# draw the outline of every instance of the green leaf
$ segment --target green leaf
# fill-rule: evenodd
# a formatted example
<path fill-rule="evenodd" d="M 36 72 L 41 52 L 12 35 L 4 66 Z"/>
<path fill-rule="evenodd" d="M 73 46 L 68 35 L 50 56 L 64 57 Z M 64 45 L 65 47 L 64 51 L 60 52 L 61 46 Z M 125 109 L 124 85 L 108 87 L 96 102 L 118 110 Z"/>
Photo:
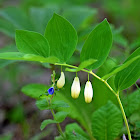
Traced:
<path fill-rule="evenodd" d="M 134 113 L 135 111 L 139 111 L 140 107 L 140 91 L 138 90 L 136 90 L 136 91 L 132 93 L 123 99 L 123 104 L 126 114 L 128 117 Z"/>
<path fill-rule="evenodd" d="M 82 69 L 87 67 L 96 62 L 98 60 L 93 59 L 89 59 L 89 60 L 84 61 L 79 65 L 77 69 L 74 69 L 66 68 L 65 71 L 74 72 L 76 72 L 82 70 Z"/>
<path fill-rule="evenodd" d="M 37 109 L 43 110 L 50 109 L 49 105 L 46 99 L 41 99 L 36 101 L 36 106 L 39 108 Z"/>
<path fill-rule="evenodd" d="M 79 97 L 80 98 L 74 99 L 71 96 L 71 95 L 70 91 L 73 78 L 74 78 L 74 75 L 72 76 L 67 77 L 68 79 L 64 89 L 59 92 L 57 92 L 53 99 L 56 100 L 62 100 L 69 104 L 70 107 L 68 108 L 61 108 L 61 110 L 70 113 L 67 115 L 71 118 L 76 120 L 84 129 L 90 133 L 92 133 L 91 130 L 91 114 L 96 110 L 107 103 L 108 101 L 109 100 L 110 100 L 118 105 L 117 100 L 116 98 L 104 83 L 99 80 L 95 78 L 94 78 L 92 83 L 94 88 L 94 92 L 93 101 L 89 104 L 85 103 L 83 94 L 84 92 L 84 85 L 81 85 L 81 91 Z M 102 67 L 100 67 L 100 72 L 99 76 L 102 76 L 107 73 L 115 66 L 114 61 L 108 60 L 110 61 L 106 61 Z M 110 78 L 112 79 L 109 79 L 109 83 L 114 89 L 113 82 L 114 84 L 114 79 Z M 60 109 L 58 110 L 59 112 L 60 110 Z M 105 63 L 108 62 L 107 64 Z M 102 73 L 103 75 L 101 75 Z"/>
<path fill-rule="evenodd" d="M 136 60 L 140 58 L 140 54 L 139 56 L 137 56 L 131 59 L 125 63 L 111 71 L 110 73 L 102 77 L 102 79 L 106 79 L 105 80 L 114 75 L 120 71 L 126 68 Z"/>
<path fill-rule="evenodd" d="M 82 128 L 76 123 L 72 123 L 72 124 L 67 125 L 65 129 L 67 139 L 70 140 L 88 140 L 89 138 L 89 136 L 85 133 L 87 132 L 84 132 Z"/>
<path fill-rule="evenodd" d="M 55 8 L 53 7 L 48 6 L 50 7 L 40 7 L 42 8 L 38 7 L 32 7 L 28 10 L 31 10 L 29 11 L 30 15 L 30 20 L 31 18 L 32 23 L 34 26 L 36 31 L 40 33 L 44 34 L 45 29 L 48 22 L 51 18 L 52 17 L 54 12 L 58 11 L 58 9 L 56 6 Z"/>
<path fill-rule="evenodd" d="M 50 52 L 49 47 L 48 41 L 40 34 L 35 32 L 22 30 L 16 30 L 16 44 L 18 48 L 19 51 L 25 53 L 40 55 L 46 57 L 48 57 Z"/>
<path fill-rule="evenodd" d="M 84 61 L 78 66 L 77 71 L 78 71 L 89 66 L 94 63 L 98 61 L 95 59 L 89 59 Z"/>
<path fill-rule="evenodd" d="M 39 56 L 48 57 L 50 54 L 50 49 L 47 39 L 46 39 L 40 34 L 35 32 L 22 30 L 16 30 L 16 44 L 19 51 L 23 53 L 32 54 L 41 55 Z"/>
<path fill-rule="evenodd" d="M 15 27 L 7 21 L 3 19 L 0 19 L 0 31 L 13 38 L 14 38 L 15 34 Z"/>
<path fill-rule="evenodd" d="M 97 68 L 103 64 L 107 57 L 111 48 L 112 44 L 112 34 L 109 24 L 106 19 L 97 26 L 96 27 L 90 34 L 87 39 L 82 49 L 80 57 L 81 61 L 82 62 L 89 59 L 94 59 L 99 60 L 93 64 L 92 65 L 88 67 L 88 69 L 92 69 L 90 70 Z"/>
<path fill-rule="evenodd" d="M 64 111 L 69 113 L 68 116 L 71 117 L 71 118 L 77 120 L 89 133 L 91 130 L 91 113 L 92 113 L 94 109 L 93 107 L 93 103 L 89 104 L 85 103 L 84 98 L 83 94 L 82 96 L 83 91 L 84 90 L 82 90 L 80 95 L 78 99 L 74 100 L 71 96 L 70 91 L 71 85 L 71 81 L 69 85 L 67 80 L 67 85 L 65 85 L 65 89 L 62 89 L 64 90 L 60 92 L 56 92 L 56 96 L 53 97 L 53 100 L 56 101 L 62 100 L 69 104 L 70 107 L 68 108 L 58 108 L 57 111 Z"/>
<path fill-rule="evenodd" d="M 136 122 L 136 128 L 139 129 L 140 129 L 140 121 L 138 122 Z"/>
<path fill-rule="evenodd" d="M 44 57 L 32 54 L 28 54 L 24 55 L 24 60 L 31 61 L 38 61 L 42 63 L 54 63 L 59 62 L 59 59 L 53 56 L 52 56 L 45 58 Z"/>
<path fill-rule="evenodd" d="M 69 23 L 73 23 L 72 24 L 77 30 L 80 29 L 81 26 L 87 21 L 92 18 L 93 21 L 93 17 L 97 12 L 95 9 L 84 6 L 70 6 L 72 7 L 67 7 L 64 11 L 63 16 L 69 21 L 71 22 Z"/>
<path fill-rule="evenodd" d="M 74 28 L 73 27 L 67 20 L 60 16 L 56 14 L 55 13 L 50 21 L 49 21 L 45 31 L 45 36 L 47 39 L 50 45 L 50 55 L 55 56 L 60 59 L 61 62 L 66 62 L 72 55 L 75 50 L 77 43 L 77 34 Z"/>
<path fill-rule="evenodd" d="M 67 136 L 67 140 L 89 140 L 89 137 L 88 139 L 77 133 L 73 132 L 69 132 L 68 134 L 67 132 L 66 138 Z"/>
<path fill-rule="evenodd" d="M 38 55 L 30 54 L 26 54 L 18 52 L 8 52 L 4 53 L 0 53 L 0 59 L 13 60 L 17 60 L 32 61 L 37 61 L 43 63 L 54 63 L 59 62 L 59 59 L 55 57 L 51 56 L 46 58 Z"/>
<path fill-rule="evenodd" d="M 7 52 L 3 53 L 0 53 L 0 59 L 13 60 L 24 60 L 24 57 L 26 54 L 18 52 Z"/>
<path fill-rule="evenodd" d="M 112 32 L 113 36 L 113 39 L 114 43 L 122 46 L 123 47 L 127 47 L 128 45 L 128 41 L 122 34 L 122 33 L 124 29 L 125 28 L 123 26 L 118 27 L 120 28 L 115 28 L 112 24 L 111 27 Z"/>
<path fill-rule="evenodd" d="M 21 8 L 12 7 L 8 7 L 8 8 L 1 9 L 0 11 L 0 15 L 9 22 L 14 25 L 17 30 L 17 28 L 20 29 L 30 29 L 31 31 L 32 27 L 30 20 L 29 20 L 27 15 L 26 15 L 24 11 L 21 10 Z"/>
<path fill-rule="evenodd" d="M 130 49 L 132 50 L 138 48 L 140 45 L 140 38 L 138 37 L 137 39 L 133 41 L 130 45 Z"/>
<path fill-rule="evenodd" d="M 94 92 L 93 99 L 93 105 L 95 109 L 96 110 L 102 106 L 104 106 L 109 100 L 113 102 L 113 103 L 118 105 L 118 100 L 117 102 L 116 96 L 114 96 L 110 90 L 103 82 L 96 78 L 93 78 L 92 83 Z M 114 60 L 108 58 L 105 62 L 98 70 L 96 74 L 100 77 L 102 77 L 102 76 L 107 74 L 112 68 L 116 66 L 116 62 L 115 64 Z M 108 79 L 108 82 L 110 86 L 114 89 L 115 88 L 114 83 L 114 77 L 110 77 L 112 78 Z"/>
<path fill-rule="evenodd" d="M 46 99 L 41 99 L 36 101 L 36 105 L 40 110 L 53 109 L 57 109 L 62 107 L 66 108 L 70 106 L 69 105 L 63 101 L 54 101 L 50 104 L 52 105 L 49 105 Z M 31 88 L 32 88 L 32 87 L 31 86 Z"/>
<path fill-rule="evenodd" d="M 62 108 L 60 107 L 67 108 L 69 107 L 69 104 L 61 100 L 57 100 L 59 101 L 53 101 L 52 105 L 55 109 L 58 108 Z"/>
<path fill-rule="evenodd" d="M 134 84 L 136 81 L 140 76 L 140 56 L 139 58 L 140 54 L 140 48 L 138 48 L 138 49 L 134 51 L 124 63 L 124 64 L 127 63 L 128 63 L 128 61 L 134 60 L 131 64 L 121 71 L 116 74 L 115 79 L 115 84 L 116 90 L 122 90 L 127 88 Z"/>
<path fill-rule="evenodd" d="M 27 85 L 22 88 L 22 92 L 26 95 L 33 98 L 38 99 L 39 99 L 40 95 L 46 92 L 49 87 L 45 86 L 47 85 L 39 84 L 31 84 Z"/>
<path fill-rule="evenodd" d="M 118 135 L 122 127 L 122 116 L 120 110 L 113 104 L 111 103 L 113 102 L 108 102 L 106 105 L 100 108 L 96 111 L 93 113 L 92 118 L 92 127 L 93 135 L 96 139 L 105 140 L 114 140 Z"/>
<path fill-rule="evenodd" d="M 17 52 L 18 51 L 16 45 L 14 44 L 10 44 L 6 46 L 4 46 L 4 47 L 0 49 L 0 53 L 9 52 Z"/>
<path fill-rule="evenodd" d="M 57 123 L 58 123 L 58 122 L 54 120 L 48 119 L 49 120 L 44 120 L 41 124 L 40 129 L 43 130 L 48 124 Z"/>
<path fill-rule="evenodd" d="M 61 112 L 57 112 L 55 115 L 55 120 L 60 123 L 64 121 L 68 114 L 68 112 L 60 111 Z"/>
<path fill-rule="evenodd" d="M 4 52 L 12 52 L 17 51 L 17 49 L 15 45 L 11 44 L 7 46 L 4 46 L 4 47 L 0 49 L 0 54 Z M 0 68 L 2 68 L 12 63 L 16 62 L 16 60 L 0 60 Z"/>

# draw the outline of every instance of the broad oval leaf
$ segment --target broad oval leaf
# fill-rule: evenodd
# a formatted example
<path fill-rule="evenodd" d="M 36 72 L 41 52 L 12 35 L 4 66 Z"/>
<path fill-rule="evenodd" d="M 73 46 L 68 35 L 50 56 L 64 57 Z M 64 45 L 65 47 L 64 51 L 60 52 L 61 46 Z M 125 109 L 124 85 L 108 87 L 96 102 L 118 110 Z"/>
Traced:
<path fill-rule="evenodd" d="M 131 60 L 136 59 L 134 58 L 138 58 L 136 60 L 132 62 L 129 66 L 124 69 L 116 74 L 115 79 L 115 84 L 116 90 L 123 90 L 129 87 L 135 83 L 136 81 L 140 76 L 140 56 L 139 58 L 140 54 L 140 48 L 138 48 L 138 49 L 134 51 L 124 63 L 124 64 Z"/>
<path fill-rule="evenodd" d="M 113 103 L 109 101 L 106 105 L 100 108 L 96 111 L 93 113 L 92 118 L 92 128 L 93 136 L 98 140 L 98 139 L 101 140 L 114 140 L 118 135 L 122 127 L 122 116 L 120 111 Z"/>
<path fill-rule="evenodd" d="M 66 102 L 59 100 L 61 101 L 53 101 L 50 106 L 50 103 L 49 105 L 46 99 L 41 99 L 36 101 L 36 107 L 37 105 L 38 109 L 43 110 L 48 109 L 52 109 L 65 108 L 69 107 L 69 106 Z M 68 113 L 67 112 L 67 114 L 68 114 Z"/>
<path fill-rule="evenodd" d="M 95 59 L 98 61 L 96 62 L 87 68 L 91 70 L 97 68 L 103 64 L 107 57 L 111 48 L 112 44 L 112 34 L 109 24 L 106 19 L 98 25 L 90 34 L 87 39 L 82 49 L 80 57 L 81 61 L 82 62 L 89 59 Z"/>
<path fill-rule="evenodd" d="M 38 109 L 43 110 L 49 109 L 49 105 L 46 99 L 41 99 L 36 101 L 36 105 Z"/>
<path fill-rule="evenodd" d="M 74 28 L 73 27 L 67 20 L 60 16 L 56 14 L 55 13 L 50 21 L 49 21 L 45 31 L 45 36 L 47 39 L 50 45 L 50 55 L 55 56 L 60 59 L 61 62 L 66 62 L 72 55 L 75 50 L 77 43 L 77 34 Z"/>
<path fill-rule="evenodd" d="M 136 91 L 132 93 L 125 97 L 123 101 L 123 105 L 125 110 L 125 112 L 127 116 L 128 117 L 129 117 L 136 112 L 139 112 L 140 108 L 140 90 L 136 90 Z"/>
<path fill-rule="evenodd" d="M 64 121 L 68 114 L 68 112 L 62 111 L 58 112 L 55 114 L 55 120 L 60 123 Z"/>
<path fill-rule="evenodd" d="M 16 30 L 16 36 L 15 38 L 17 47 L 20 52 L 30 54 L 41 55 L 39 56 L 48 57 L 50 54 L 50 49 L 49 44 L 46 38 L 44 37 L 40 34 L 35 32 L 23 30 Z"/>
<path fill-rule="evenodd" d="M 65 129 L 66 136 L 68 140 L 89 140 L 90 139 L 86 132 L 76 123 L 71 123 L 73 124 L 68 124 Z"/>
<path fill-rule="evenodd" d="M 33 98 L 38 99 L 40 99 L 40 95 L 46 92 L 49 87 L 45 86 L 47 85 L 39 84 L 31 84 L 27 85 L 22 88 L 22 92 L 26 95 Z"/>
<path fill-rule="evenodd" d="M 5 20 L 6 18 L 6 21 L 13 25 L 17 30 L 17 28 L 20 29 L 33 29 L 33 27 L 28 17 L 24 11 L 20 8 L 14 7 L 6 7 L 8 8 L 4 8 L 0 10 L 0 16 L 2 16 Z"/>

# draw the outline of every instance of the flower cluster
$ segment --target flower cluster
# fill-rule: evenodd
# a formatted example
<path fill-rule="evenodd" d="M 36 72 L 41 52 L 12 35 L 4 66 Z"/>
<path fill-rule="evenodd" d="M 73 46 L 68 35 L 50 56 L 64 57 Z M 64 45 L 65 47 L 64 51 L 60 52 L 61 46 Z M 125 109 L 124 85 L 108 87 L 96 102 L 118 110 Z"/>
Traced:
<path fill-rule="evenodd" d="M 81 90 L 80 85 L 80 81 L 78 77 L 75 77 L 71 87 L 71 96 L 75 99 L 79 97 L 80 91 Z M 87 81 L 85 86 L 84 93 L 85 101 L 86 103 L 90 103 L 92 101 L 93 95 L 93 90 L 92 85 L 90 81 Z M 58 88 L 62 88 L 64 86 L 65 82 L 65 76 L 63 72 L 61 72 L 61 75 L 58 81 L 57 82 L 57 86 Z"/>

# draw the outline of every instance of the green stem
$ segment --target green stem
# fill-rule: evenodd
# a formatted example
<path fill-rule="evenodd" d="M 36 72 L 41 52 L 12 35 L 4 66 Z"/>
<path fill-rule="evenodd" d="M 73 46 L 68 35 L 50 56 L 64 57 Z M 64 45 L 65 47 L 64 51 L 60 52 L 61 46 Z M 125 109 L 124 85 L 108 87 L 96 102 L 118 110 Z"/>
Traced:
<path fill-rule="evenodd" d="M 131 135 L 129 128 L 129 127 L 125 113 L 120 99 L 119 97 L 119 93 L 116 93 L 112 88 L 107 82 L 107 81 L 101 78 L 91 71 L 85 69 L 81 69 L 81 71 L 83 71 L 89 73 L 95 77 L 99 80 L 103 82 L 110 90 L 111 92 L 112 90 L 112 93 L 116 96 L 121 109 L 122 114 L 124 119 L 125 124 L 127 128 L 127 132 L 128 134 L 129 140 L 132 140 Z M 77 69 L 77 67 L 75 66 L 64 63 L 63 64 L 55 63 L 55 65 L 59 65 L 68 67 Z"/>
<path fill-rule="evenodd" d="M 64 135 L 60 125 L 59 123 L 56 123 L 58 130 L 62 137 L 65 139 L 65 135 Z M 51 109 L 51 113 L 52 113 L 54 120 L 55 118 L 55 114 L 53 109 Z"/>
<path fill-rule="evenodd" d="M 120 99 L 119 94 L 117 94 L 117 99 L 120 106 L 121 111 L 124 119 L 125 124 L 127 129 L 128 135 L 129 140 L 132 140 L 131 135 L 129 128 L 129 127 L 125 113 Z"/>
<path fill-rule="evenodd" d="M 62 137 L 65 139 L 65 135 L 64 135 L 60 125 L 61 124 L 57 123 L 56 122 L 57 128 Z M 55 121 L 55 113 L 53 109 L 50 109 L 54 119 Z M 55 83 L 55 74 L 53 72 L 53 76 L 52 81 L 54 85 Z M 61 67 L 61 73 L 62 71 L 62 65 Z M 51 99 L 53 98 L 54 94 L 53 95 Z M 51 105 L 51 100 L 50 103 Z M 48 102 L 48 101 L 47 100 L 47 102 Z"/>

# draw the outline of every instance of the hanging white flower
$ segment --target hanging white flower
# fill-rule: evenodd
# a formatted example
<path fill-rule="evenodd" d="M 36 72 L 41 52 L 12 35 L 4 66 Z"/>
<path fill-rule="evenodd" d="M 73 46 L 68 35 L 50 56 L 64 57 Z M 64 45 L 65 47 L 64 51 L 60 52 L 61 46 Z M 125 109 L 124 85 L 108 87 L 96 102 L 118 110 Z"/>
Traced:
<path fill-rule="evenodd" d="M 57 82 L 57 86 L 58 88 L 62 88 L 64 86 L 65 82 L 65 76 L 63 72 L 61 72 L 61 75 Z"/>
<path fill-rule="evenodd" d="M 93 90 L 92 85 L 90 81 L 87 81 L 85 86 L 84 93 L 85 101 L 86 103 L 90 103 L 92 100 L 93 94 Z"/>
<path fill-rule="evenodd" d="M 75 77 L 73 83 L 71 87 L 71 96 L 74 98 L 78 98 L 80 93 L 80 82 L 78 77 Z"/>

